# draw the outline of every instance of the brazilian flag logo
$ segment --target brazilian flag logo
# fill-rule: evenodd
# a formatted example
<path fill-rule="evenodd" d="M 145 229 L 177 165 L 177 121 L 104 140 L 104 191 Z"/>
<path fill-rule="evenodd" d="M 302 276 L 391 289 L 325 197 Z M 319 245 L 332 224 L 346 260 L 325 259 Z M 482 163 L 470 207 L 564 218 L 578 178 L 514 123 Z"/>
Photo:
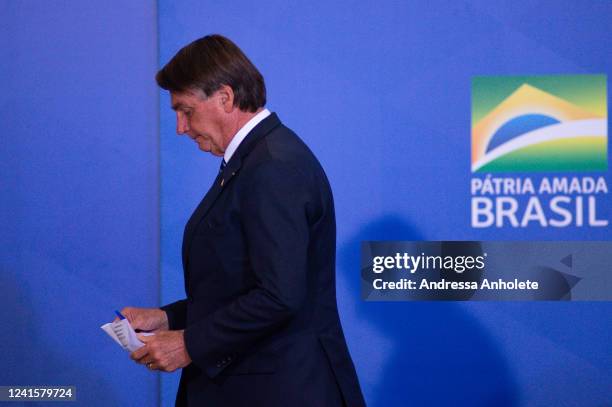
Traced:
<path fill-rule="evenodd" d="M 607 95 L 605 75 L 549 75 L 545 76 L 474 76 L 472 83 L 472 152 L 471 167 L 473 173 L 500 172 L 607 171 Z"/>

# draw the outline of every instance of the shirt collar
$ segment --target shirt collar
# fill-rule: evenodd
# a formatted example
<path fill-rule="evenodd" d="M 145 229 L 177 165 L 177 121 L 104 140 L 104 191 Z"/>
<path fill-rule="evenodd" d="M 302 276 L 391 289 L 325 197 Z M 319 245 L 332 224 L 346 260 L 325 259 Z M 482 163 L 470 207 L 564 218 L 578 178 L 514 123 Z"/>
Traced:
<path fill-rule="evenodd" d="M 225 151 L 224 155 L 224 159 L 227 164 L 240 144 L 253 128 L 263 120 L 271 114 L 269 110 L 264 108 L 264 109 L 249 120 L 233 137 Z"/>

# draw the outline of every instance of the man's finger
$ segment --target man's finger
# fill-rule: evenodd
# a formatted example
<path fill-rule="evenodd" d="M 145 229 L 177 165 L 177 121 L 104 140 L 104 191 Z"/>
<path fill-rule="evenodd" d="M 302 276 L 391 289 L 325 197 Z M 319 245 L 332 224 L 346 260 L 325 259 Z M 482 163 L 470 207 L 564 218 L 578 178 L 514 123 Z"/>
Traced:
<path fill-rule="evenodd" d="M 148 354 L 148 351 L 146 346 L 143 346 L 130 354 L 130 358 L 131 358 L 136 361 L 139 361 Z"/>
<path fill-rule="evenodd" d="M 140 341 L 146 344 L 148 342 L 152 341 L 154 336 L 155 335 L 144 335 L 140 333 L 137 333 L 137 336 Z"/>
<path fill-rule="evenodd" d="M 135 318 L 134 317 L 132 314 L 132 307 L 124 307 L 120 312 L 132 325 L 133 323 Z"/>

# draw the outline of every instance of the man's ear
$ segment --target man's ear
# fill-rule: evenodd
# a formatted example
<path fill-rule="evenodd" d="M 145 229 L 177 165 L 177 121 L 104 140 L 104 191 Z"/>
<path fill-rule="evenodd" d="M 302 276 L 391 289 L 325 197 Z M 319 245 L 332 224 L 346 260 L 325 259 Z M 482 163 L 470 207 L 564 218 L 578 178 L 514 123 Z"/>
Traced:
<path fill-rule="evenodd" d="M 230 86 L 226 85 L 222 85 L 217 92 L 219 95 L 219 99 L 221 106 L 225 113 L 231 113 L 234 109 L 234 94 L 233 90 Z"/>

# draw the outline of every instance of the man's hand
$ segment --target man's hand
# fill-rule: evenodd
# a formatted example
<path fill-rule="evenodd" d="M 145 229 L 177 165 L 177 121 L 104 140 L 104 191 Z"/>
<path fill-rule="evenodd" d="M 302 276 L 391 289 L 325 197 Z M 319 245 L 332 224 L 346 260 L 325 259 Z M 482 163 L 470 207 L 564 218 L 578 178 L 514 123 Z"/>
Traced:
<path fill-rule="evenodd" d="M 156 332 L 163 331 L 167 331 L 169 328 L 166 312 L 158 308 L 146 308 L 126 307 L 121 310 L 121 314 L 125 316 L 135 330 Z"/>
<path fill-rule="evenodd" d="M 184 339 L 184 330 L 177 331 L 163 331 L 151 336 L 138 335 L 139 339 L 146 344 L 142 347 L 129 355 L 130 357 L 138 363 L 145 365 L 151 370 L 158 370 L 166 372 L 172 372 L 180 368 L 186 367 L 191 363 L 191 359 L 186 350 Z"/>

